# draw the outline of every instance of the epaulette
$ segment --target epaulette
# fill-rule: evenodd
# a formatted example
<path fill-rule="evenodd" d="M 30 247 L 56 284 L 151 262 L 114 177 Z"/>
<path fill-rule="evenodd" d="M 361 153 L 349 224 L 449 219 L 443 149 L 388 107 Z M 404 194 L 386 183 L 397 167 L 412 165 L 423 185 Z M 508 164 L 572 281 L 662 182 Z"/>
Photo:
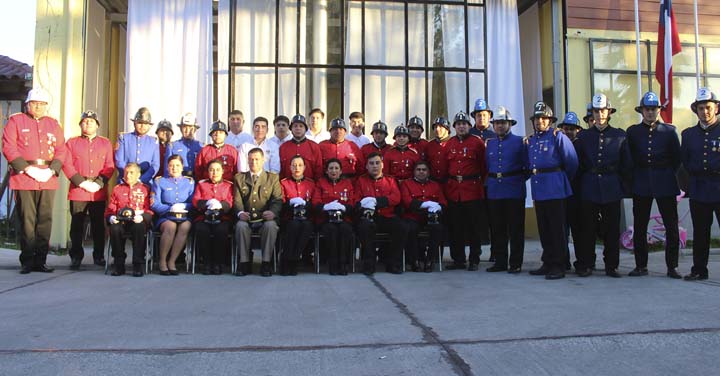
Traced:
<path fill-rule="evenodd" d="M 209 179 L 202 179 L 198 182 L 201 183 L 203 183 L 209 181 Z"/>
<path fill-rule="evenodd" d="M 557 134 L 563 132 L 558 128 L 554 128 L 553 131 L 553 136 L 557 136 Z"/>
<path fill-rule="evenodd" d="M 163 176 L 157 176 L 152 179 L 157 181 L 159 179 L 163 178 Z"/>
<path fill-rule="evenodd" d="M 192 177 L 188 176 L 182 176 L 187 179 L 192 183 L 194 184 L 194 179 Z"/>

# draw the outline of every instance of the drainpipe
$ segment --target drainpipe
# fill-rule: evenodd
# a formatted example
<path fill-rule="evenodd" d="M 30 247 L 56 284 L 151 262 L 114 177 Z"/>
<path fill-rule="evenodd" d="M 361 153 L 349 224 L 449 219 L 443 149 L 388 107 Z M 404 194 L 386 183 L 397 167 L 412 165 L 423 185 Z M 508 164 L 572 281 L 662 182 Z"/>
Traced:
<path fill-rule="evenodd" d="M 553 76 L 553 101 L 555 109 L 558 114 L 565 113 L 562 102 L 565 78 L 562 74 L 562 47 L 560 31 L 562 16 L 562 4 L 561 0 L 552 0 L 551 4 L 552 22 L 552 54 Z"/>

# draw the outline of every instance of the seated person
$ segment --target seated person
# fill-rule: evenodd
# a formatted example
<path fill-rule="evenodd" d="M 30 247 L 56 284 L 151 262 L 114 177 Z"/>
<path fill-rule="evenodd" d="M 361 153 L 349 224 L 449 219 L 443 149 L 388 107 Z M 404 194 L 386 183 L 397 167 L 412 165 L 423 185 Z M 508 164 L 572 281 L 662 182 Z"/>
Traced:
<path fill-rule="evenodd" d="M 192 200 L 193 206 L 198 210 L 198 215 L 194 220 L 196 243 L 209 251 L 205 256 L 205 274 L 222 275 L 222 265 L 228 246 L 228 236 L 232 222 L 231 210 L 233 199 L 232 183 L 223 179 L 223 163 L 218 160 L 212 160 L 208 165 L 208 179 L 201 180 L 196 187 Z"/>
<path fill-rule="evenodd" d="M 110 241 L 114 263 L 114 269 L 111 276 L 125 275 L 125 243 L 123 236 L 126 231 L 130 233 L 133 246 L 133 276 L 142 277 L 146 254 L 146 232 L 151 224 L 152 216 L 150 205 L 150 190 L 146 185 L 139 181 L 141 174 L 140 166 L 136 163 L 130 161 L 124 168 L 123 182 L 114 188 L 104 215 L 109 224 Z"/>
<path fill-rule="evenodd" d="M 439 220 L 439 216 L 443 208 L 447 203 L 441 187 L 438 183 L 429 179 L 430 165 L 425 161 L 418 161 L 414 167 L 414 178 L 403 181 L 401 185 L 401 196 L 402 204 L 405 209 L 403 216 L 408 232 L 406 247 L 406 260 L 412 271 L 417 272 L 421 271 L 432 272 L 434 265 L 438 260 L 438 249 L 442 244 L 443 228 Z M 418 239 L 418 234 L 424 227 L 430 234 L 429 242 L 424 239 Z M 418 258 L 423 264 L 418 263 Z"/>
<path fill-rule="evenodd" d="M 270 265 L 279 228 L 277 221 L 282 205 L 282 192 L 278 175 L 263 171 L 264 154 L 261 148 L 254 148 L 248 152 L 248 172 L 236 174 L 233 180 L 234 190 L 234 203 L 233 207 L 239 220 L 235 227 L 235 235 L 240 255 L 240 265 L 235 275 L 242 276 L 250 274 L 252 269 L 251 250 L 251 236 L 253 231 L 259 232 L 262 251 L 262 258 L 261 275 L 268 278 L 273 274 Z"/>
<path fill-rule="evenodd" d="M 161 275 L 179 275 L 175 265 L 178 257 L 185 247 L 191 224 L 188 212 L 194 190 L 194 182 L 192 178 L 182 176 L 183 170 L 183 161 L 181 156 L 173 155 L 168 158 L 166 177 L 156 177 L 153 182 L 153 196 L 151 208 L 158 218 L 156 225 L 161 234 L 159 245 L 159 267 Z"/>
<path fill-rule="evenodd" d="M 313 226 L 309 219 L 311 206 L 311 200 L 315 186 L 312 180 L 304 177 L 305 163 L 303 156 L 297 155 L 291 159 L 290 164 L 291 176 L 280 181 L 284 203 L 281 223 L 284 229 L 284 241 L 283 248 L 280 258 L 280 275 L 297 275 L 297 264 L 301 253 L 307 245 L 312 234 Z"/>
<path fill-rule="evenodd" d="M 312 202 L 316 209 L 317 215 L 317 221 L 320 225 L 320 230 L 324 238 L 326 248 L 329 252 L 329 274 L 334 275 L 347 275 L 348 271 L 347 266 L 349 259 L 353 234 L 352 223 L 352 208 L 356 203 L 354 199 L 354 187 L 351 179 L 344 178 L 342 174 L 342 168 L 340 160 L 333 158 L 326 161 L 325 176 L 317 182 L 313 196 Z"/>

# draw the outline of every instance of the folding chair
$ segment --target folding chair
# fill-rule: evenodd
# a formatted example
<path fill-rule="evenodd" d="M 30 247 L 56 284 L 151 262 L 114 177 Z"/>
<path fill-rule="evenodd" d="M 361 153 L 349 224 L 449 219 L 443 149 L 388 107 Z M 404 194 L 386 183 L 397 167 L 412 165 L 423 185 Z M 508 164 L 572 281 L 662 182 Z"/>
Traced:
<path fill-rule="evenodd" d="M 154 247 L 153 242 L 154 236 L 153 231 L 150 227 L 147 231 L 145 235 L 146 246 L 145 259 L 145 274 L 149 274 L 152 270 L 153 266 L 154 254 Z M 110 242 L 110 238 L 109 233 L 106 237 L 105 266 L 104 274 L 108 273 L 110 265 L 111 254 L 112 252 Z M 127 240 L 131 239 L 131 235 L 128 231 L 124 231 L 122 237 L 124 246 L 126 246 Z"/>

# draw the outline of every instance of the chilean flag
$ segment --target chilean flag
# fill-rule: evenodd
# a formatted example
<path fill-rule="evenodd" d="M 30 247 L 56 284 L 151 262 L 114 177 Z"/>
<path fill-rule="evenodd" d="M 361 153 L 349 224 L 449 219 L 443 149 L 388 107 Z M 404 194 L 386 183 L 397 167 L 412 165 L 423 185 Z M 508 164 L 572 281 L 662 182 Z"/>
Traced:
<path fill-rule="evenodd" d="M 660 85 L 660 102 L 664 107 L 660 112 L 664 122 L 672 123 L 672 101 L 673 97 L 672 82 L 672 57 L 677 54 L 682 50 L 676 25 L 674 13 L 672 7 L 671 0 L 660 0 L 660 16 L 658 28 L 658 45 L 656 59 L 656 71 L 655 76 Z"/>

